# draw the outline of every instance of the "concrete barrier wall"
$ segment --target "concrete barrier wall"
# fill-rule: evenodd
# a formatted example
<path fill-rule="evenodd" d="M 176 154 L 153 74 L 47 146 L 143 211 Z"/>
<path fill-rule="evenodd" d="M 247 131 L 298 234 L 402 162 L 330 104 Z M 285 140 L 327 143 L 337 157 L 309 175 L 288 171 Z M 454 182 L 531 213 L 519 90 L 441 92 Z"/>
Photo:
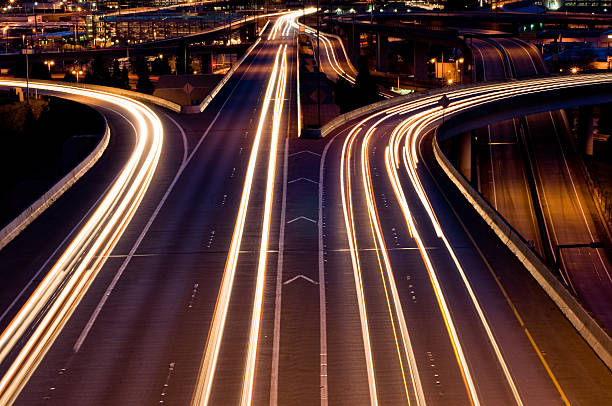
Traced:
<path fill-rule="evenodd" d="M 380 101 L 348 112 L 337 117 L 326 124 L 319 129 L 313 130 L 319 132 L 317 136 L 324 137 L 341 127 L 347 123 L 367 114 L 370 114 L 378 111 L 382 109 L 394 106 L 413 100 L 428 96 L 439 95 L 441 97 L 450 90 L 454 91 L 470 87 L 475 87 L 472 85 L 458 85 L 452 87 L 452 90 L 446 87 L 427 90 L 416 93 L 412 93 L 407 95 L 398 96 Z M 487 83 L 488 85 L 492 83 Z"/>
<path fill-rule="evenodd" d="M 433 146 L 436 159 L 450 179 L 500 239 L 515 255 L 560 310 L 608 368 L 612 370 L 612 339 L 596 320 L 552 273 L 550 269 L 535 255 L 523 240 L 468 182 L 448 160 L 438 145 L 437 138 L 435 136 Z M 317 136 L 324 137 L 352 121 L 385 108 L 395 106 L 419 98 L 435 95 L 442 95 L 450 90 L 447 88 L 439 88 L 384 100 L 361 108 L 339 116 L 322 127 Z M 453 86 L 453 90 L 489 85 L 491 81 L 485 84 Z"/>
<path fill-rule="evenodd" d="M 608 368 L 612 370 L 612 339 L 593 317 L 585 309 L 582 305 L 553 274 L 549 268 L 533 252 L 524 241 L 514 230 L 487 202 L 458 171 L 450 162 L 441 150 L 436 137 L 433 138 L 433 147 L 436 160 L 450 179 L 457 187 L 463 195 L 500 239 L 514 254 L 571 323 Z"/>
<path fill-rule="evenodd" d="M 105 130 L 103 136 L 94 149 L 88 156 L 44 194 L 27 208 L 18 216 L 3 228 L 0 231 L 0 250 L 3 248 L 18 235 L 50 206 L 57 200 L 93 166 L 98 160 L 105 150 L 109 142 L 110 136 L 110 130 L 105 119 Z"/>
<path fill-rule="evenodd" d="M 244 61 L 250 54 L 254 48 L 258 45 L 261 40 L 261 35 L 247 50 L 238 62 L 230 69 L 219 83 L 214 87 L 200 104 L 198 111 L 183 111 L 186 113 L 197 113 L 202 112 L 206 108 L 227 82 Z M 262 28 L 262 34 L 265 30 L 266 26 L 265 25 L 263 30 Z"/>
<path fill-rule="evenodd" d="M 117 95 L 126 97 L 144 102 L 153 104 L 170 110 L 179 113 L 182 111 L 182 106 L 178 104 L 165 99 L 142 93 L 134 91 L 112 87 L 82 83 L 66 82 L 51 80 L 46 80 L 37 79 L 29 81 L 32 83 L 40 83 L 64 86 L 74 87 L 91 90 L 110 93 Z"/>

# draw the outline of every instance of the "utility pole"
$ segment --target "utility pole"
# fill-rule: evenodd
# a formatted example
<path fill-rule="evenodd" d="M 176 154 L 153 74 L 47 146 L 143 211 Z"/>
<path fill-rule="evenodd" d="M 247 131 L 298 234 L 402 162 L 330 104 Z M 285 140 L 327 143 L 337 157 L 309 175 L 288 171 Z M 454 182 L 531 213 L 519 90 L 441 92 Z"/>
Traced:
<path fill-rule="evenodd" d="M 29 107 L 30 102 L 29 97 L 29 58 L 27 46 L 27 42 L 26 45 L 25 51 L 26 61 L 26 102 Z"/>
<path fill-rule="evenodd" d="M 320 23 L 319 4 L 319 0 L 317 0 L 317 11 L 316 9 L 317 17 L 317 99 L 318 121 L 318 127 L 321 128 L 321 96 L 320 73 Z"/>

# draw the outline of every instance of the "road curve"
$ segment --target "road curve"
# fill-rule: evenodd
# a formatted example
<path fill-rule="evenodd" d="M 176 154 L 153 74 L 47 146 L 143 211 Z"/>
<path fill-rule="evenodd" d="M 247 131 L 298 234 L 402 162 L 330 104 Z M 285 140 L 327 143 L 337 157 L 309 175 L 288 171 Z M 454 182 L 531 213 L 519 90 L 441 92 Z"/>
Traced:
<path fill-rule="evenodd" d="M 80 230 L 19 311 L 0 335 L 0 362 L 5 362 L 12 354 L 11 362 L 0 381 L 0 403 L 7 404 L 13 403 L 59 334 L 102 267 L 132 218 L 149 186 L 161 154 L 163 142 L 163 130 L 160 120 L 151 109 L 139 102 L 106 92 L 81 89 L 69 86 L 30 82 L 30 88 L 44 91 L 77 95 L 112 104 L 130 117 L 136 129 L 137 137 L 133 153 L 109 190 Z M 0 85 L 11 87 L 25 87 L 25 82 L 21 80 L 1 80 Z"/>
<path fill-rule="evenodd" d="M 342 210 L 333 221 L 338 228 L 344 224 L 349 253 L 342 254 L 354 278 L 355 314 L 361 315 L 353 334 L 360 334 L 364 357 L 356 359 L 367 373 L 362 382 L 369 387 L 369 392 L 335 393 L 331 376 L 334 371 L 332 350 L 351 354 L 348 349 L 329 348 L 330 399 L 342 399 L 339 403 L 385 403 L 448 404 L 450 398 L 454 404 L 600 404 L 610 402 L 612 375 L 510 252 L 496 240 L 484 222 L 477 217 L 437 167 L 431 151 L 431 131 L 441 120 L 441 110 L 437 103 L 438 95 L 425 97 L 380 110 L 350 124 L 342 148 L 338 151 L 341 195 L 330 206 L 340 205 Z M 452 91 L 448 93 L 451 103 L 448 114 L 486 102 L 557 87 L 576 86 L 591 80 L 611 82 L 612 75 L 593 77 L 549 78 Z"/>

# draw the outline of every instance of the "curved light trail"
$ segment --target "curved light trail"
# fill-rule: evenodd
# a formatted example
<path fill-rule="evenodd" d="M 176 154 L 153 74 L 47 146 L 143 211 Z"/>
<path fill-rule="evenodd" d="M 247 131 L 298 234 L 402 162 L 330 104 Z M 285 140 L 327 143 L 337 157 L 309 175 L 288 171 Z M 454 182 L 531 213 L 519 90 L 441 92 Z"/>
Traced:
<path fill-rule="evenodd" d="M 275 100 L 271 119 L 272 125 L 270 151 L 268 163 L 266 189 L 257 272 L 246 358 L 244 362 L 244 372 L 240 400 L 241 405 L 251 405 L 255 373 L 265 280 L 274 188 L 277 150 L 288 70 L 286 50 L 287 46 L 279 42 L 272 70 L 269 77 L 249 160 L 238 213 L 213 316 L 191 404 L 196 405 L 207 405 L 210 399 L 214 381 L 214 377 L 229 309 L 230 302 L 246 220 L 251 193 L 253 186 L 260 145 L 263 138 L 271 103 Z M 288 30 L 291 26 L 291 21 L 302 14 L 302 10 L 282 15 L 276 20 L 267 37 L 268 41 L 281 40 L 289 34 Z"/>
<path fill-rule="evenodd" d="M 70 86 L 30 82 L 30 88 L 46 91 L 76 95 L 117 106 L 132 120 L 136 130 L 136 144 L 128 161 L 97 208 L 0 336 L 0 362 L 4 361 L 11 352 L 19 351 L 0 381 L 0 405 L 13 403 L 69 319 L 128 225 L 143 198 L 157 167 L 163 144 L 163 128 L 160 120 L 152 110 L 140 102 L 104 91 L 91 90 Z M 0 80 L 0 86 L 15 87 L 24 87 L 26 82 L 19 80 Z M 19 349 L 18 342 L 25 338 L 26 342 Z"/>
<path fill-rule="evenodd" d="M 499 366 L 503 372 L 509 389 L 517 405 L 522 405 L 523 401 L 505 357 L 479 301 L 461 264 L 436 217 L 435 211 L 422 184 L 418 170 L 420 143 L 427 133 L 440 123 L 443 115 L 449 116 L 484 104 L 514 97 L 557 89 L 601 83 L 612 83 L 612 74 L 535 79 L 510 83 L 494 84 L 464 89 L 449 90 L 447 96 L 452 101 L 444 113 L 437 102 L 442 94 L 426 96 L 388 107 L 363 118 L 352 127 L 342 151 L 340 176 L 343 207 L 346 227 L 358 296 L 371 394 L 377 391 L 372 369 L 369 351 L 367 319 L 365 312 L 359 255 L 356 242 L 351 185 L 352 159 L 361 159 L 362 171 L 369 172 L 369 140 L 377 127 L 393 125 L 393 130 L 389 132 L 385 154 L 385 163 L 388 177 L 406 221 L 407 227 L 418 247 L 429 275 L 469 398 L 473 405 L 480 404 L 477 387 L 461 342 L 452 311 L 444 297 L 444 288 L 439 281 L 436 270 L 428 255 L 410 210 L 398 171 L 403 168 L 417 196 L 428 215 L 436 233 L 448 252 L 463 283 Z M 364 190 L 368 212 L 390 283 L 398 320 L 404 320 L 401 304 L 393 291 L 393 274 L 382 234 L 376 206 L 373 197 L 373 188 L 368 174 L 363 173 Z M 355 142 L 361 142 L 363 149 L 360 158 L 353 154 Z M 407 334 L 401 327 L 407 359 L 410 355 Z M 554 384 L 556 380 L 549 367 L 544 365 Z M 566 399 L 562 389 L 555 385 L 562 398 Z"/>

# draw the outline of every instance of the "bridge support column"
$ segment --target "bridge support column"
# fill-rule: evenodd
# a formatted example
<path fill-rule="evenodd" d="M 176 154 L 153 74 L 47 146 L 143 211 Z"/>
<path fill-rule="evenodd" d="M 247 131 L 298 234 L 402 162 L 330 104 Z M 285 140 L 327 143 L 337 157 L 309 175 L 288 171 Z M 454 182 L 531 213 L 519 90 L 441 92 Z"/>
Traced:
<path fill-rule="evenodd" d="M 254 41 L 255 35 L 255 24 L 250 24 L 241 28 L 240 33 L 241 44 L 242 43 L 248 43 Z"/>
<path fill-rule="evenodd" d="M 471 132 L 467 132 L 458 136 L 458 145 L 459 149 L 458 154 L 458 165 L 460 171 L 468 181 L 471 181 L 471 175 L 472 147 L 472 139 Z"/>
<path fill-rule="evenodd" d="M 593 106 L 583 106 L 579 108 L 578 123 L 577 131 L 579 144 L 583 149 L 584 154 L 589 156 L 593 155 Z"/>
<path fill-rule="evenodd" d="M 201 55 L 201 73 L 204 74 L 211 74 L 212 72 L 212 54 L 210 53 L 205 53 Z"/>
<path fill-rule="evenodd" d="M 420 80 L 427 80 L 428 76 L 427 66 L 428 58 L 427 52 L 429 47 L 426 43 L 418 42 L 414 41 L 414 56 L 413 60 L 414 66 L 414 75 L 415 79 Z"/>
<path fill-rule="evenodd" d="M 353 64 L 357 66 L 359 62 L 360 52 L 360 36 L 361 34 L 359 30 L 354 27 L 348 32 L 349 44 L 349 54 Z"/>
<path fill-rule="evenodd" d="M 377 44 L 376 55 L 376 68 L 378 72 L 388 72 L 388 65 L 389 65 L 388 61 L 389 57 L 388 48 L 388 36 L 378 33 L 376 40 Z"/>

